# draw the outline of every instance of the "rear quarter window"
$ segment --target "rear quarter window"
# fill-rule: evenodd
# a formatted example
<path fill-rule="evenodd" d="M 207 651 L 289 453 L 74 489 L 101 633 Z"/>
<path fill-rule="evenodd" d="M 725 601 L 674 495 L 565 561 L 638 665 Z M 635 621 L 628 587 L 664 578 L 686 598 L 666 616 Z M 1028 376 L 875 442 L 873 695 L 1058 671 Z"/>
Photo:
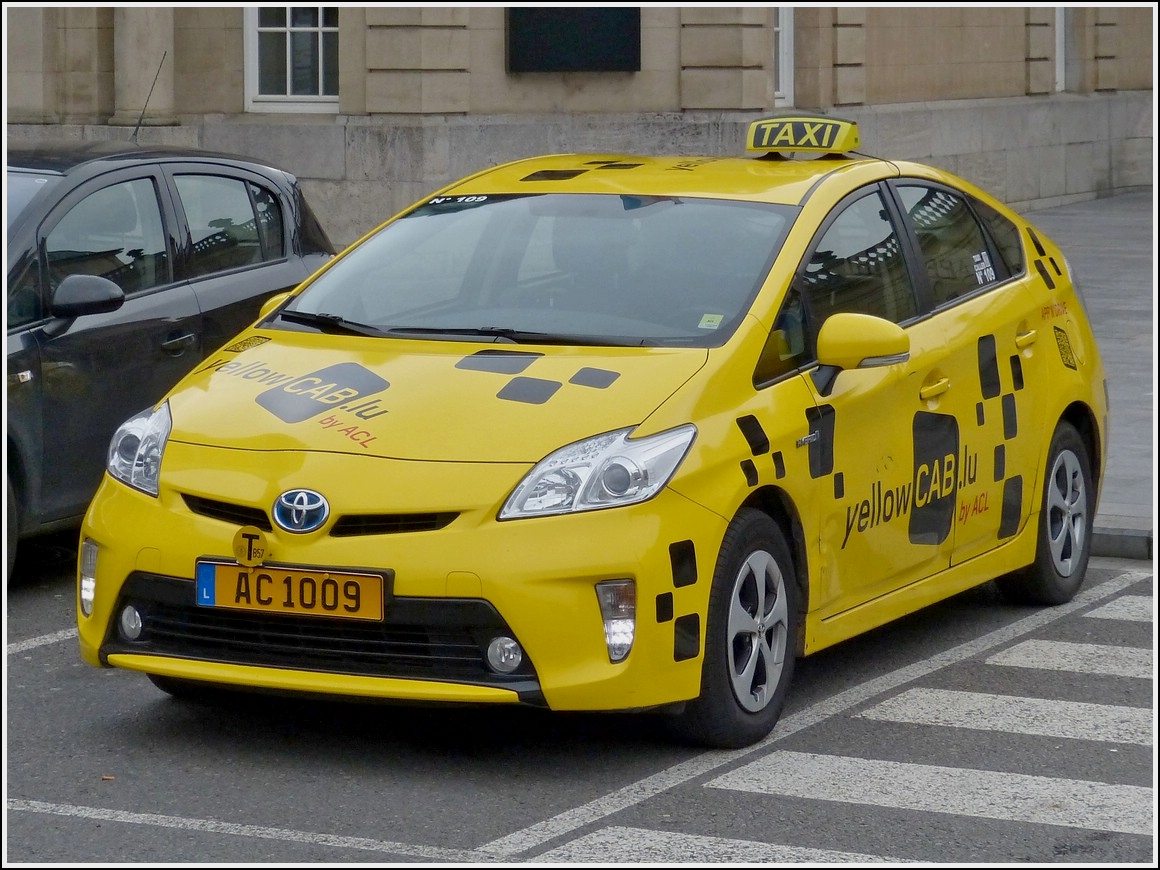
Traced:
<path fill-rule="evenodd" d="M 986 203 L 974 199 L 973 204 L 978 215 L 989 231 L 1011 275 L 1021 274 L 1025 268 L 1025 259 L 1019 229 L 1015 224 Z"/>

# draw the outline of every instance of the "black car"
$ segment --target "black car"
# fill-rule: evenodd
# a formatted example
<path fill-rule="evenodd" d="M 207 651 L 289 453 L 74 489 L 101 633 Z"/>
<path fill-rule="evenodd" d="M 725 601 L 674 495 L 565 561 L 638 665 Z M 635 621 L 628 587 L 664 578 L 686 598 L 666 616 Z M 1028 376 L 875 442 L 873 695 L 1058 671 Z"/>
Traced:
<path fill-rule="evenodd" d="M 78 525 L 103 473 L 111 435 L 125 418 L 157 401 L 186 372 L 255 319 L 265 299 L 293 288 L 333 256 L 334 247 L 307 203 L 294 176 L 255 160 L 212 152 L 120 142 L 8 143 L 6 170 L 8 221 L 6 324 L 8 360 L 6 396 L 8 564 L 10 574 L 18 539 Z"/>

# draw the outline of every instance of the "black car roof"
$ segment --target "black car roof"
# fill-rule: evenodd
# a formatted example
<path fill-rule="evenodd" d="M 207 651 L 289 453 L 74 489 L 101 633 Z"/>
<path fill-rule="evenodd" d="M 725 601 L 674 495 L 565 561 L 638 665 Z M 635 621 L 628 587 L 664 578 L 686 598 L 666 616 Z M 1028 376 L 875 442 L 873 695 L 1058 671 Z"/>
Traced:
<path fill-rule="evenodd" d="M 277 169 L 254 159 L 234 154 L 189 147 L 162 145 L 140 145 L 131 141 L 71 140 L 56 140 L 23 142 L 10 140 L 7 144 L 6 168 L 65 173 L 82 164 L 103 160 L 113 162 L 124 159 L 140 160 L 187 159 L 209 158 L 234 162 L 250 166 L 265 166 Z"/>

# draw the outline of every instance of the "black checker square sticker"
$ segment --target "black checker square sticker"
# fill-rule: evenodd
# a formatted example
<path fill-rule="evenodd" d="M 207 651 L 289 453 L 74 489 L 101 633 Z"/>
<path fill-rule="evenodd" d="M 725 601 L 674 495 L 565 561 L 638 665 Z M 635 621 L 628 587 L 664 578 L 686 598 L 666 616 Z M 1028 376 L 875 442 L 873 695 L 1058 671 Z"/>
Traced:
<path fill-rule="evenodd" d="M 336 364 L 293 379 L 259 394 L 255 402 L 287 423 L 302 422 L 322 413 L 335 410 L 352 401 L 383 391 L 389 387 L 388 381 L 358 364 L 349 362 Z"/>
<path fill-rule="evenodd" d="M 959 444 L 958 420 L 952 415 L 917 412 L 913 420 L 914 472 L 913 508 L 910 516 L 909 539 L 914 544 L 942 544 L 951 532 L 956 510 Z"/>

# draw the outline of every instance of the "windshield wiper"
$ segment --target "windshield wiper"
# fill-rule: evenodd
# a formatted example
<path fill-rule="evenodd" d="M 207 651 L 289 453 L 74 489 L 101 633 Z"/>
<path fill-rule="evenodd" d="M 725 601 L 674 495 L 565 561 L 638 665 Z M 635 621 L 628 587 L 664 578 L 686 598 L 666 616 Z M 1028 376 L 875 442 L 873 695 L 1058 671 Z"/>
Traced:
<path fill-rule="evenodd" d="M 381 337 L 386 333 L 382 330 L 376 327 L 348 320 L 337 314 L 321 312 L 309 312 L 293 310 L 283 310 L 277 315 L 282 319 L 306 325 L 314 326 L 327 333 Z"/>
<path fill-rule="evenodd" d="M 634 346 L 642 342 L 628 342 L 622 339 L 612 339 L 607 337 L 586 335 L 551 333 L 495 326 L 459 328 L 451 327 L 434 327 L 403 326 L 386 329 L 389 334 L 404 334 L 490 337 L 497 341 L 504 340 L 512 343 L 527 344 L 538 344 L 600 346 Z"/>

